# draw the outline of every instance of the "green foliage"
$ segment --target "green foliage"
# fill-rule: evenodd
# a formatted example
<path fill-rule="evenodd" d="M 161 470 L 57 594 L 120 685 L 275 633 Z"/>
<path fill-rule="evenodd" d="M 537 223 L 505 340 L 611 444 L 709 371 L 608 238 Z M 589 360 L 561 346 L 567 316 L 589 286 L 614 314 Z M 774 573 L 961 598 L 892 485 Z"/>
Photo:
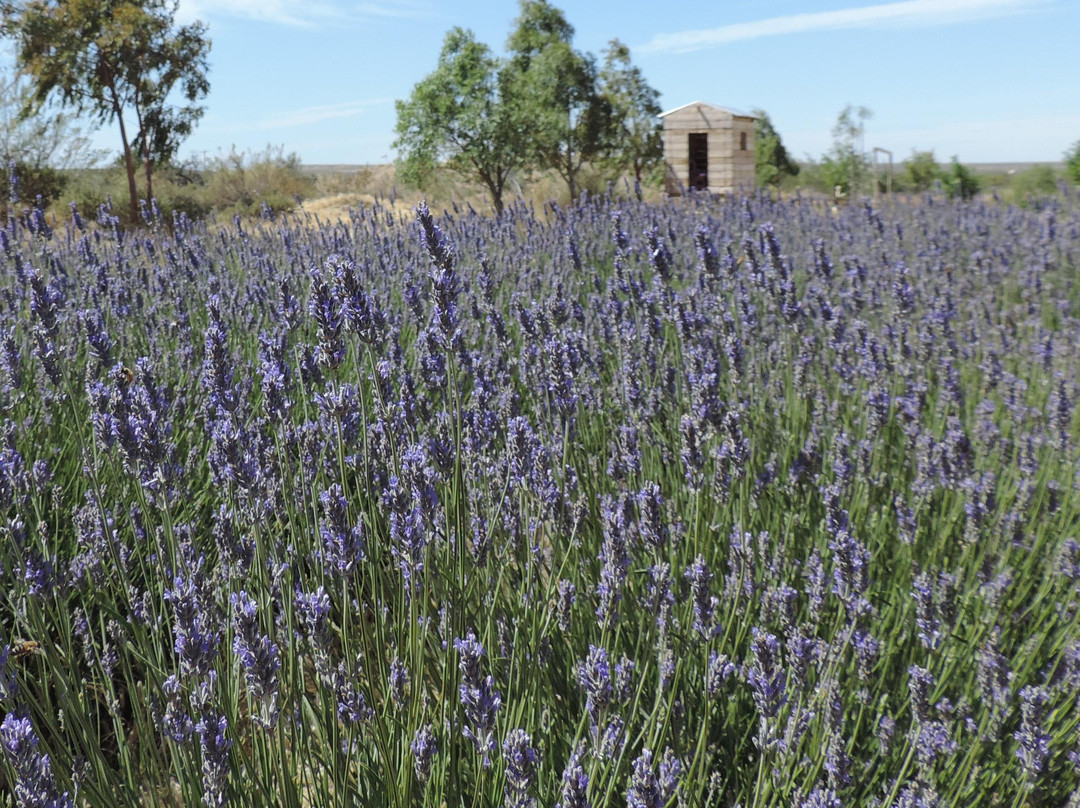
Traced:
<path fill-rule="evenodd" d="M 155 197 L 168 222 L 174 209 L 197 221 L 214 213 L 223 217 L 261 215 L 267 208 L 273 211 L 286 211 L 296 208 L 297 200 L 312 196 L 317 188 L 315 178 L 304 171 L 296 154 L 287 154 L 281 146 L 268 146 L 260 152 L 239 152 L 235 150 L 180 165 L 175 164 L 159 167 L 156 174 Z M 100 206 L 124 195 L 126 180 L 124 168 L 121 162 L 108 168 L 67 172 L 68 184 L 61 199 L 64 209 L 72 201 L 84 216 L 92 219 Z M 141 218 L 132 221 L 125 205 L 111 211 L 125 226 L 142 224 Z M 66 210 L 56 209 L 57 216 L 65 216 Z"/>
<path fill-rule="evenodd" d="M 200 166 L 206 190 L 203 197 L 214 210 L 228 214 L 253 215 L 268 209 L 275 211 L 293 210 L 298 201 L 312 194 L 315 188 L 315 178 L 303 171 L 298 154 L 285 152 L 283 147 L 268 146 L 261 152 L 249 153 L 232 150 L 227 154 L 208 159 Z"/>
<path fill-rule="evenodd" d="M 153 197 L 152 176 L 153 167 L 170 161 L 205 110 L 195 103 L 209 92 L 207 56 L 210 44 L 201 21 L 175 28 L 176 0 L 107 0 L 91 3 L 74 0 L 60 0 L 44 3 L 33 0 L 8 0 L 2 4 L 4 34 L 14 40 L 19 71 L 29 79 L 33 88 L 22 109 L 23 116 L 32 115 L 52 101 L 100 124 L 118 123 L 126 168 L 131 217 L 136 218 L 139 196 L 135 180 L 135 154 L 140 157 L 145 167 L 146 197 Z M 139 127 L 130 137 L 125 124 L 125 114 L 133 117 Z M 179 96 L 188 103 L 175 107 L 168 99 Z"/>
<path fill-rule="evenodd" d="M 638 67 L 631 65 L 629 48 L 617 39 L 612 39 L 604 55 L 604 65 L 599 74 L 600 91 L 611 107 L 612 123 L 605 162 L 610 168 L 631 173 L 638 184 L 662 163 L 663 154 L 662 131 L 660 120 L 659 93 L 649 85 Z"/>
<path fill-rule="evenodd" d="M 510 174 L 524 165 L 526 156 L 525 129 L 517 108 L 505 91 L 507 80 L 503 67 L 484 44 L 477 42 L 471 31 L 454 28 L 446 36 L 436 69 L 415 86 L 409 99 L 396 102 L 397 116 L 395 148 L 399 153 L 397 164 L 398 174 L 408 184 L 423 188 L 429 182 L 436 167 L 443 164 L 467 179 L 479 182 L 487 189 L 496 212 L 501 213 L 504 207 L 503 196 Z"/>
<path fill-rule="evenodd" d="M 1075 184 L 1080 185 L 1080 139 L 1072 145 L 1070 150 L 1066 152 L 1064 156 L 1066 163 L 1066 174 L 1069 180 Z"/>
<path fill-rule="evenodd" d="M 1016 174 L 1012 178 L 1010 185 L 1017 201 L 1023 203 L 1033 197 L 1051 195 L 1057 192 L 1057 176 L 1051 167 L 1046 165 L 1037 165 Z"/>
<path fill-rule="evenodd" d="M 849 104 L 839 114 L 832 131 L 833 145 L 829 152 L 822 159 L 823 174 L 831 187 L 846 195 L 861 192 L 866 185 L 870 174 L 870 168 L 865 157 L 862 140 L 865 130 L 865 122 L 872 117 L 873 112 L 864 106 L 854 107 Z"/>
<path fill-rule="evenodd" d="M 910 191 L 918 193 L 927 191 L 934 185 L 935 181 L 942 180 L 943 174 L 932 150 L 926 151 L 914 151 L 905 163 L 905 183 Z"/>
<path fill-rule="evenodd" d="M 415 86 L 409 98 L 397 101 L 396 141 L 398 176 L 409 186 L 430 189 L 440 166 L 484 187 L 497 213 L 504 209 L 504 193 L 519 173 L 553 171 L 567 183 L 571 200 L 577 197 L 584 184 L 595 184 L 598 176 L 590 163 L 614 173 L 630 172 L 640 184 L 663 160 L 658 95 L 630 60 L 629 48 L 617 40 L 610 41 L 601 70 L 593 56 L 572 48 L 573 28 L 560 10 L 542 0 L 521 0 L 520 13 L 507 40 L 508 59 L 500 60 L 469 31 L 454 27 L 446 36 L 436 69 Z"/>
<path fill-rule="evenodd" d="M 778 187 L 784 178 L 797 176 L 801 168 L 788 154 L 779 136 L 765 110 L 756 109 L 752 112 L 756 116 L 755 127 L 755 172 L 758 185 Z"/>
<path fill-rule="evenodd" d="M 508 66 L 508 87 L 513 96 L 513 104 L 526 128 L 530 161 L 537 167 L 555 170 L 567 183 L 572 200 L 578 196 L 578 175 L 588 162 L 604 156 L 608 149 L 614 118 L 611 103 L 598 88 L 598 74 L 594 58 L 574 49 L 571 42 L 574 30 L 560 11 L 543 0 L 522 0 L 520 14 L 507 43 L 510 59 Z"/>
<path fill-rule="evenodd" d="M 972 171 L 958 161 L 955 155 L 952 159 L 949 171 L 942 175 L 942 184 L 950 198 L 958 198 L 965 201 L 972 199 L 980 189 L 980 183 Z"/>
<path fill-rule="evenodd" d="M 60 198 L 66 184 L 66 177 L 63 172 L 50 166 L 19 161 L 15 161 L 9 168 L 16 178 L 15 191 L 17 195 L 15 201 L 25 206 L 40 204 L 44 207 Z"/>

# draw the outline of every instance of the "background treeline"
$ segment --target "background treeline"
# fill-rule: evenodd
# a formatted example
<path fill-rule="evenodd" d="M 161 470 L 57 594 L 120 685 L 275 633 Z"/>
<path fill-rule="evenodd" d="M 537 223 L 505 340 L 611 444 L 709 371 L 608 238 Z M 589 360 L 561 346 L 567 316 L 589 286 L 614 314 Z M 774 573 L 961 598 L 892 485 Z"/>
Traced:
<path fill-rule="evenodd" d="M 395 166 L 363 167 L 345 174 L 309 171 L 284 146 L 179 159 L 178 148 L 202 115 L 209 44 L 204 26 L 175 26 L 172 7 L 155 0 L 115 0 L 127 11 L 118 17 L 66 0 L 49 6 L 14 1 L 0 5 L 1 34 L 16 46 L 17 70 L 0 79 L 0 172 L 11 177 L 0 218 L 38 206 L 62 218 L 72 202 L 89 218 L 104 205 L 123 224 L 140 225 L 151 199 L 164 211 L 178 210 L 193 218 L 262 215 L 291 209 L 316 197 L 325 204 L 306 207 L 333 215 L 373 197 L 406 208 L 423 198 L 501 212 L 509 199 L 573 201 L 581 195 L 614 191 L 657 200 L 662 194 L 663 166 L 659 95 L 632 61 L 628 47 L 615 38 L 598 57 L 573 48 L 574 29 L 562 12 L 544 0 L 522 0 L 500 58 L 466 29 L 449 30 L 434 68 L 397 107 Z M 793 158 L 766 112 L 758 108 L 755 144 L 757 185 L 774 193 L 805 192 L 843 199 L 891 191 L 901 194 L 939 193 L 968 200 L 980 192 L 1008 203 L 1025 204 L 1058 191 L 1061 182 L 1080 183 L 1080 140 L 1064 155 L 1064 169 L 1042 165 L 1012 173 L 977 172 L 953 158 L 943 162 L 931 151 L 914 151 L 905 161 L 899 154 L 891 178 L 867 157 L 866 126 L 871 110 L 848 105 L 838 114 L 830 149 L 818 158 Z M 141 124 L 130 132 L 119 126 L 123 148 L 111 163 L 108 152 L 96 149 L 82 127 L 122 123 L 113 99 Z M 95 78 L 120 67 L 127 69 L 115 100 Z M 163 82 L 184 90 L 179 107 L 162 95 Z M 43 26 L 57 36 L 43 39 L 32 34 Z M 100 42 L 123 43 L 103 50 Z"/>

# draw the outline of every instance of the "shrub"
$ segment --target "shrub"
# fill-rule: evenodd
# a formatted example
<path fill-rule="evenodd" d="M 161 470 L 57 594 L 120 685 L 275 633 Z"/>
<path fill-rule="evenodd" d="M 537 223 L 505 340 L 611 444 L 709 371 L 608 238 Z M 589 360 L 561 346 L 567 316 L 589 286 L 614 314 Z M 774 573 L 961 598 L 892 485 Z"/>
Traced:
<path fill-rule="evenodd" d="M 1066 173 L 1069 180 L 1075 184 L 1080 185 L 1080 141 L 1079 139 L 1065 155 L 1066 165 Z"/>
<path fill-rule="evenodd" d="M 1027 204 L 1032 198 L 1051 195 L 1057 193 L 1057 176 L 1051 167 L 1046 165 L 1037 165 L 1016 174 L 1012 176 L 1010 185 L 1016 202 L 1022 205 Z"/>
<path fill-rule="evenodd" d="M 259 213 L 265 203 L 275 210 L 289 210 L 296 206 L 296 201 L 312 195 L 317 187 L 315 177 L 303 171 L 299 157 L 296 153 L 285 154 L 283 147 L 268 146 L 264 151 L 252 153 L 232 151 L 205 161 L 201 167 L 206 181 L 206 192 L 210 206 L 219 213 L 233 215 L 254 215 Z"/>
<path fill-rule="evenodd" d="M 958 158 L 954 156 L 951 162 L 950 170 L 942 176 L 942 183 L 950 198 L 958 198 L 965 201 L 972 199 L 980 191 L 980 184 L 978 179 L 971 170 L 959 162 Z"/>
<path fill-rule="evenodd" d="M 911 157 L 904 163 L 906 185 L 911 192 L 921 193 L 927 191 L 933 186 L 935 181 L 942 178 L 942 172 L 931 149 L 930 151 L 913 151 Z"/>
<path fill-rule="evenodd" d="M 41 201 L 44 208 L 61 196 L 67 180 L 62 172 L 46 165 L 39 165 L 18 160 L 10 168 L 14 182 L 15 202 L 27 208 Z"/>

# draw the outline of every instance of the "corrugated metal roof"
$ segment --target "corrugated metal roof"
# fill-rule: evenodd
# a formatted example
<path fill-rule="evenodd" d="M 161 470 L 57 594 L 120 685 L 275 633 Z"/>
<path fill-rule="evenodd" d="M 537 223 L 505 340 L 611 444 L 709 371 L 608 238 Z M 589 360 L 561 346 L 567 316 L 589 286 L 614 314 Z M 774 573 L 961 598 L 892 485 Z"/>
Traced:
<path fill-rule="evenodd" d="M 660 114 L 658 117 L 663 118 L 669 115 L 692 106 L 699 105 L 726 112 L 734 116 L 740 117 L 757 118 L 755 115 L 728 107 L 708 103 L 700 101 L 694 101 L 689 103 L 667 111 Z"/>

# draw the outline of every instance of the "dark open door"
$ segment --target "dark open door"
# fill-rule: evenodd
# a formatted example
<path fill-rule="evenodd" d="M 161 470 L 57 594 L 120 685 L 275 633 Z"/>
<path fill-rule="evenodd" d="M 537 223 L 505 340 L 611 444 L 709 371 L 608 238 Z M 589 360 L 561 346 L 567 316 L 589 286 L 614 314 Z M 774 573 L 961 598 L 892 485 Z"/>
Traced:
<path fill-rule="evenodd" d="M 708 190 L 708 133 L 690 133 L 689 138 L 689 187 L 697 190 Z"/>

